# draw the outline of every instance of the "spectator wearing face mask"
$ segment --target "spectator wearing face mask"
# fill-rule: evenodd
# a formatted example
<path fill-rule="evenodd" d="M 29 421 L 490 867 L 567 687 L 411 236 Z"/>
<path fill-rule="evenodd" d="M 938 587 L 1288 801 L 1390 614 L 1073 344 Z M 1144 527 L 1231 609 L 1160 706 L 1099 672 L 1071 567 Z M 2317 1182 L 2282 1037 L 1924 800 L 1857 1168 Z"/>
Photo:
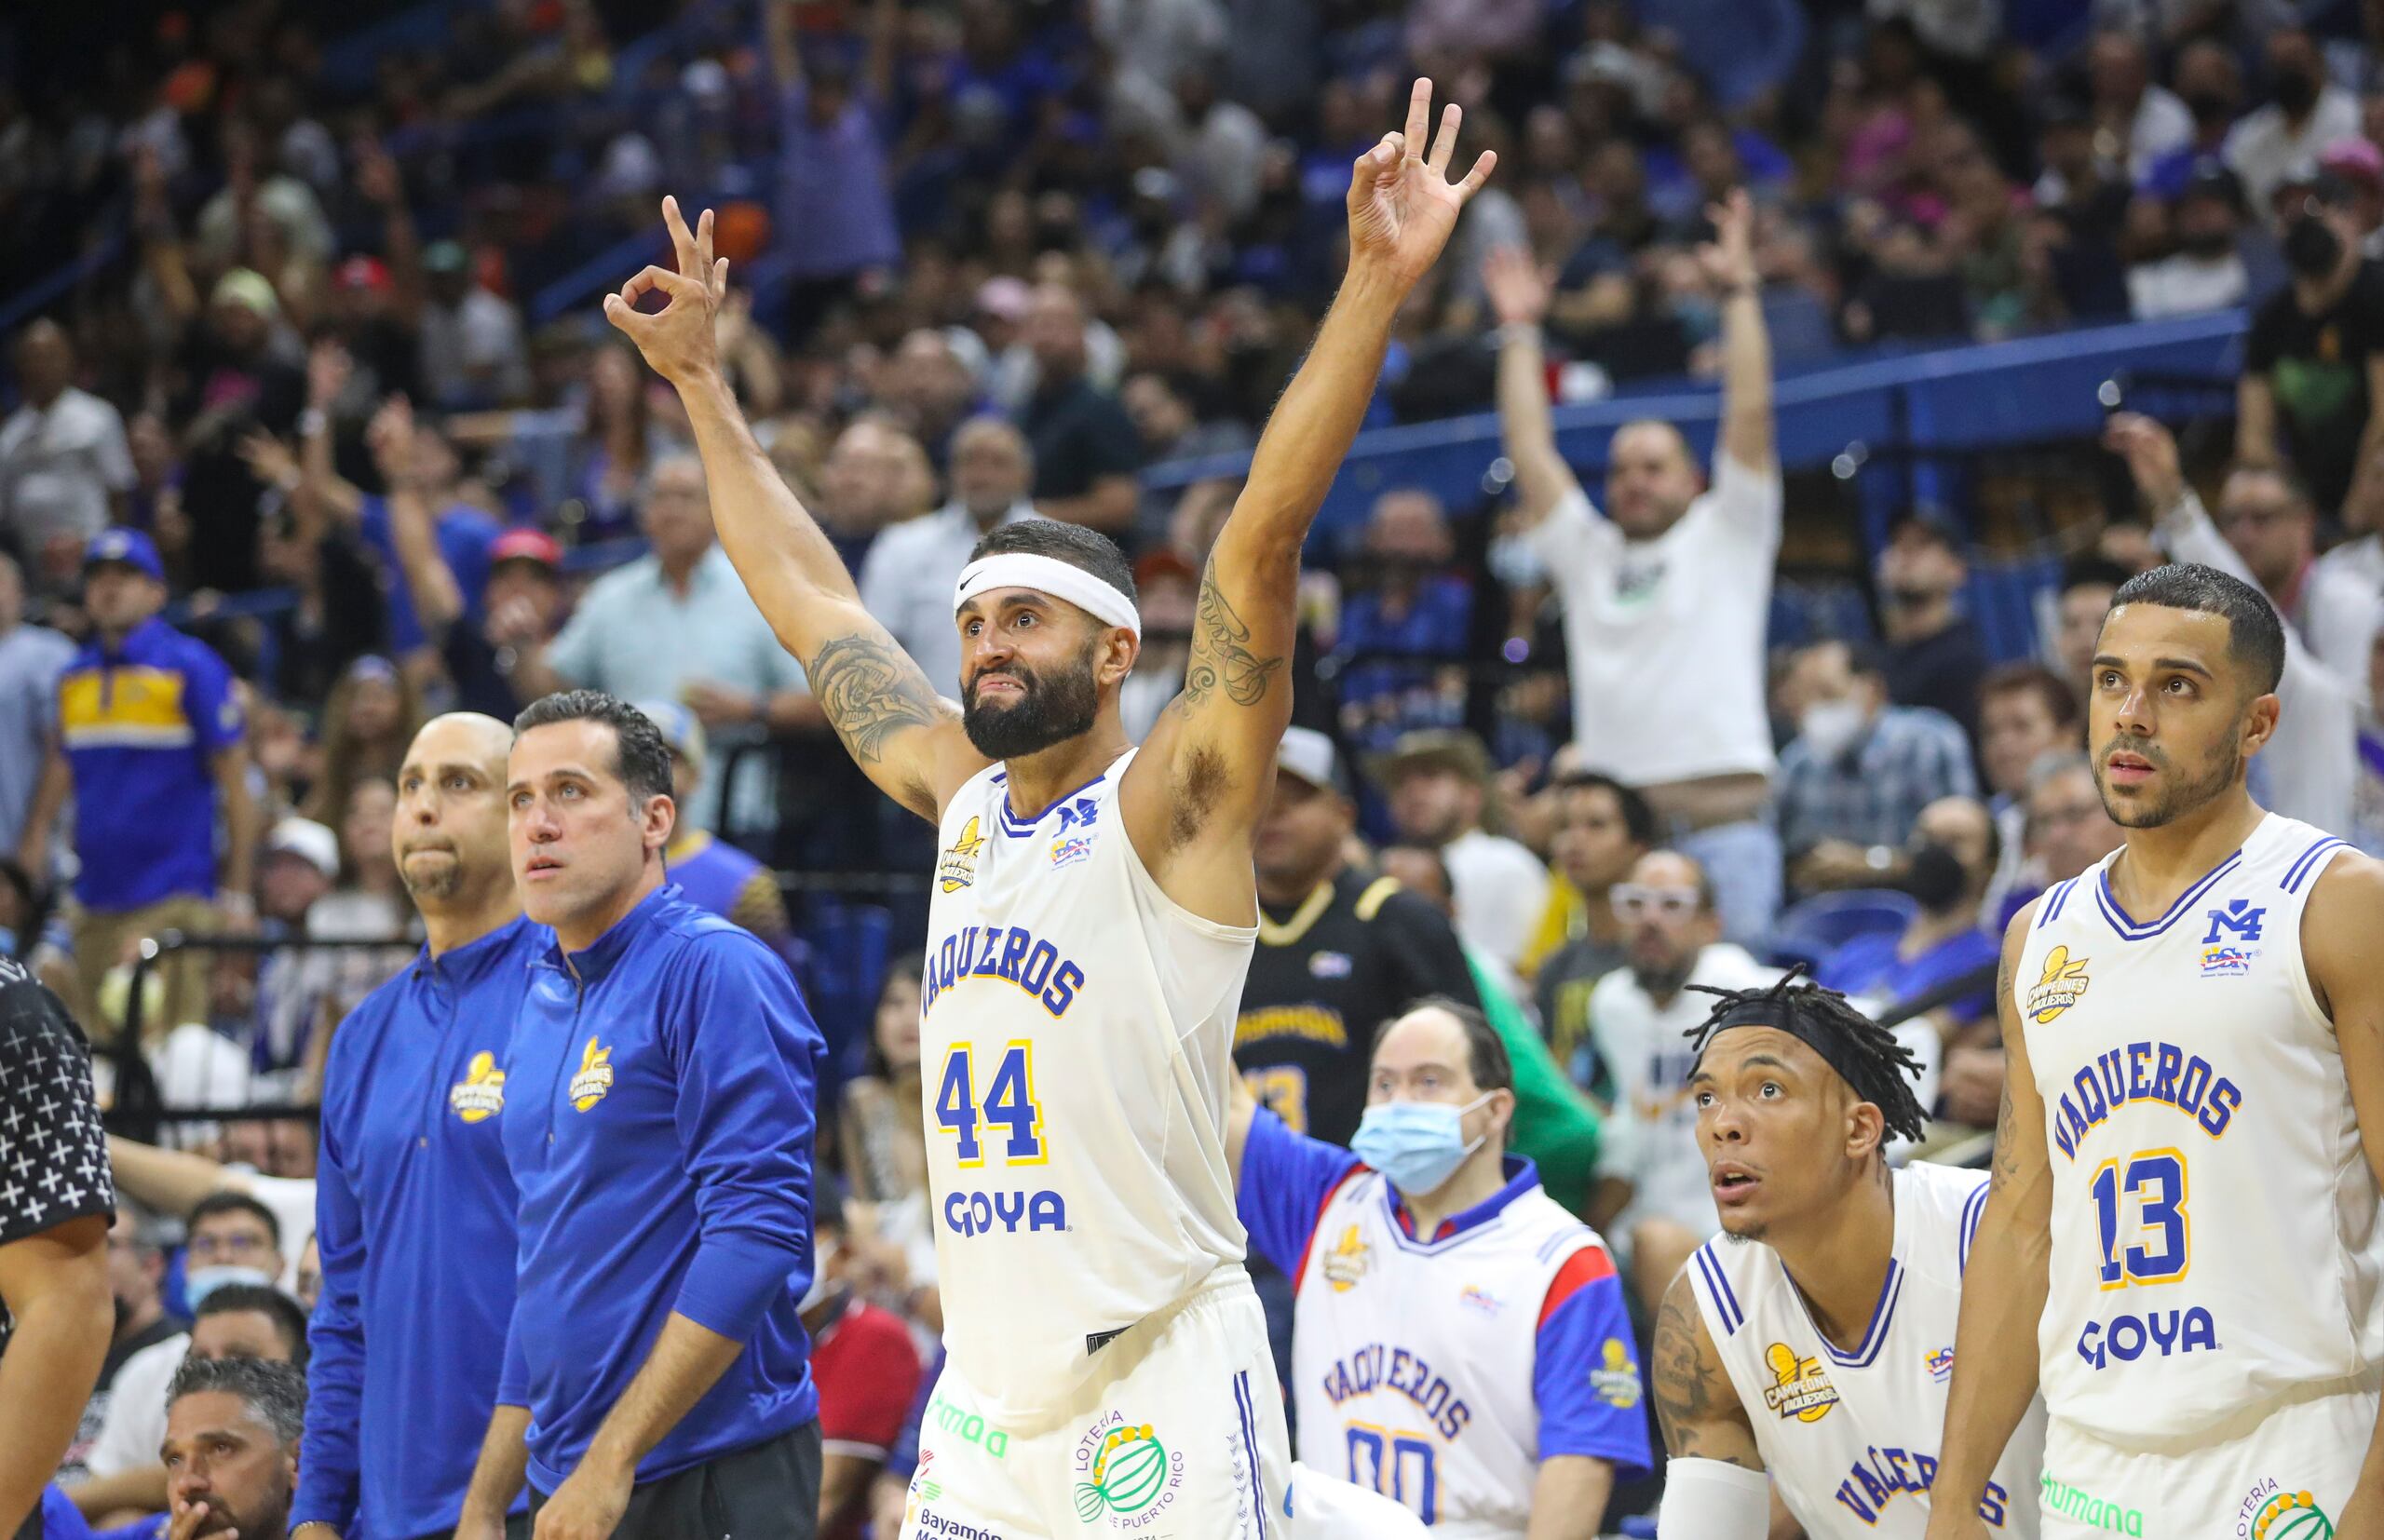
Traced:
<path fill-rule="evenodd" d="M 2357 135 L 2362 130 L 2358 99 L 2328 80 L 2323 56 L 2314 36 L 2306 28 L 2292 24 L 2272 31 L 2266 45 L 2264 67 L 2269 101 L 2236 124 L 2225 141 L 2224 158 L 2242 180 L 2254 204 L 2265 208 L 2271 194 L 2298 164 L 2314 161 L 2320 150 L 2334 141 Z"/>
<path fill-rule="evenodd" d="M 2384 452 L 2384 416 L 2376 409 L 2384 397 L 2384 271 L 2361 256 L 2358 230 L 2339 183 L 2323 177 L 2280 221 L 2279 234 L 2292 283 L 2256 309 L 2245 344 L 2244 371 L 2238 385 L 2236 458 L 2242 466 L 2269 466 L 2287 459 L 2307 485 L 2318 509 L 2329 516 L 2343 507 L 2359 471 Z"/>
<path fill-rule="evenodd" d="M 1956 722 L 1933 709 L 1888 704 L 1885 664 L 1874 652 L 1832 639 L 1803 649 L 1790 666 L 1803 701 L 1798 735 L 1781 756 L 1780 833 L 1796 886 L 1806 890 L 1870 885 L 1890 871 L 1894 849 L 1904 844 L 1922 808 L 1944 796 L 1976 793 L 1970 743 Z"/>

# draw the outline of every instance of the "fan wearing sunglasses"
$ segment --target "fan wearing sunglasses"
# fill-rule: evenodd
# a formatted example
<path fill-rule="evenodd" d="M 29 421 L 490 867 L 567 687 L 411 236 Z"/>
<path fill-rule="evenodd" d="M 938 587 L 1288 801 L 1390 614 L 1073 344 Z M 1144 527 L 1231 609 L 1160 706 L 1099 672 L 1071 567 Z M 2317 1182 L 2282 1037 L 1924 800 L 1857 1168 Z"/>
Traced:
<path fill-rule="evenodd" d="M 1717 1220 L 1709 1182 L 1695 1146 L 1696 1114 L 1686 1086 L 1693 1057 L 1682 1034 L 1701 1021 L 1709 1005 L 1690 985 L 1730 990 L 1768 985 L 1779 977 L 1733 943 L 1723 941 L 1710 878 L 1698 861 L 1672 850 L 1657 850 L 1640 858 L 1609 896 L 1626 947 L 1626 965 L 1605 977 L 1589 995 L 1589 1049 L 1576 1057 L 1575 1079 L 1610 1101 L 1588 1220 L 1625 1256 L 1631 1284 L 1643 1301 L 1655 1302 L 1693 1250 L 1715 1231 Z"/>

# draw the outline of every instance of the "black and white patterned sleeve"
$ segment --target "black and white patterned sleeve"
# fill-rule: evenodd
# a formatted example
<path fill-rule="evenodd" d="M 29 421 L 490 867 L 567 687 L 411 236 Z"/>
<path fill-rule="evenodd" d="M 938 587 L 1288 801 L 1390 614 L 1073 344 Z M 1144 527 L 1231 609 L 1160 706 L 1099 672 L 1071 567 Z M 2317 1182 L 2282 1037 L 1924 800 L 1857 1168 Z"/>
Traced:
<path fill-rule="evenodd" d="M 95 1100 L 88 1046 L 56 996 L 12 961 L 0 958 L 0 1246 L 41 1234 L 81 1217 L 113 1214 L 115 1202 L 104 1135 Z"/>

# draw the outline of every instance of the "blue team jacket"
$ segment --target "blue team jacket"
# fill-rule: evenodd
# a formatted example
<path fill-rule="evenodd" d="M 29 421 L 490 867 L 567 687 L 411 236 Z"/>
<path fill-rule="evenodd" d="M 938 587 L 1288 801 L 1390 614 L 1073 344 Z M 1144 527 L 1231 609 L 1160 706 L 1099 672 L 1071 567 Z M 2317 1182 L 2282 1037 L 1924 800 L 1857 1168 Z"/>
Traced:
<path fill-rule="evenodd" d="M 399 1539 L 454 1527 L 494 1401 L 514 1292 L 511 1268 L 492 1262 L 513 1254 L 515 1195 L 501 1138 L 505 1061 L 535 961 L 553 946 L 547 928 L 521 919 L 435 958 L 426 950 L 411 967 L 370 994 L 342 1024 L 328 1056 L 316 1205 L 323 1288 L 310 1328 L 309 1407 L 291 1524 L 321 1520 L 345 1533 Z"/>
<path fill-rule="evenodd" d="M 529 1477 L 541 1491 L 552 1492 L 574 1468 L 674 1312 L 746 1346 L 721 1379 L 637 1466 L 637 1480 L 657 1479 L 787 1432 L 817 1415 L 798 1304 L 812 1273 L 811 1188 L 816 1084 L 824 1046 L 785 964 L 748 932 L 686 902 L 669 885 L 642 901 L 586 951 L 567 955 L 551 946 L 537 965 L 513 1039 L 502 1136 L 519 1196 L 517 1298 L 498 1399 L 530 1409 Z"/>

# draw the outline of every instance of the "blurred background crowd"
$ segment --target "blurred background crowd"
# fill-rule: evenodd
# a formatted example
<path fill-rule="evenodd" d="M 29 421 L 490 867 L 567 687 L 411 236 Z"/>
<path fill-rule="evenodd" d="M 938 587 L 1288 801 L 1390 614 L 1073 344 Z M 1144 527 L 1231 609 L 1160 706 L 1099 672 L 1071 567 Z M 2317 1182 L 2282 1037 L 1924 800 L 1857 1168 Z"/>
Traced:
<path fill-rule="evenodd" d="M 1636 1245 L 1635 1282 L 1714 1227 L 1657 1041 L 1704 1014 L 1689 981 L 1731 985 L 1799 960 L 1912 1036 L 1948 1146 L 1992 1121 L 2003 1073 L 1989 988 L 2001 920 L 2114 848 L 2080 732 L 2094 633 L 2115 586 L 2169 554 L 2233 564 L 2274 598 L 2297 637 L 2288 717 L 2256 788 L 2274 804 L 2384 855 L 2384 5 L 2353 0 L 363 0 L 129 1 L 0 17 L 0 947 L 37 964 L 99 1043 L 125 1155 L 118 1362 L 181 1331 L 185 1272 L 237 1246 L 303 1288 L 313 1104 L 337 1020 L 413 955 L 413 919 L 389 856 L 398 761 L 425 717 L 593 685 L 646 706 L 674 749 L 686 827 L 669 855 L 674 878 L 782 950 L 805 982 L 843 1082 L 822 1154 L 852 1196 L 833 1275 L 911 1331 L 864 1331 L 874 1377 L 931 1352 L 937 1311 L 922 1190 L 914 998 L 932 837 L 868 790 L 725 561 L 675 399 L 603 322 L 595 299 L 656 255 L 656 198 L 714 208 L 734 288 L 720 342 L 768 453 L 853 565 L 869 605 L 941 685 L 957 681 L 950 586 L 979 534 L 1035 513 L 1108 532 L 1137 563 L 1145 647 L 1125 707 L 1138 735 L 1181 684 L 1199 571 L 1257 432 L 1337 281 L 1348 168 L 1428 72 L 1501 166 L 1400 323 L 1359 453 L 1308 553 L 1295 741 L 1259 861 L 1270 925 L 1244 1006 L 1247 1069 L 1334 976 L 1292 922 L 1319 885 L 1377 869 L 1429 899 L 1412 990 L 1332 1005 L 1374 1019 L 1428 992 L 1469 996 L 1547 1052 L 1569 1145 L 1537 1148 L 1556 1197 Z M 1740 820 L 1620 772 L 1605 738 L 1695 738 L 1729 701 L 1673 677 L 1627 724 L 1599 718 L 1584 650 L 1632 582 L 1593 595 L 1532 538 L 1526 439 L 1543 429 L 1618 520 L 1637 470 L 1600 428 L 1644 413 L 1708 421 L 1734 344 L 1708 244 L 1733 189 L 1749 196 L 1765 393 L 1917 357 L 1942 377 L 2012 345 L 2057 350 L 2210 317 L 2193 376 L 2110 380 L 2089 427 L 1921 467 L 1882 439 L 1784 461 L 1778 521 L 1749 578 L 1714 552 L 1713 606 L 1645 622 L 1672 636 L 1761 629 L 1768 726 L 1754 865 L 1697 836 Z M 69 1474 L 94 1519 L 144 1508 L 107 1423 L 103 1387 Z M 1363 1098 L 1360 1060 L 1306 1071 L 1316 1131 L 1346 1140 Z M 900 1476 L 902 1391 L 872 1399 L 866 1449 Z M 1539 346 L 1530 409 L 1500 395 L 1501 358 Z M 2157 388 L 2184 441 L 2131 411 Z M 1702 491 L 1705 453 L 1675 439 L 1675 468 Z M 168 932 L 224 939 L 143 956 Z"/>

